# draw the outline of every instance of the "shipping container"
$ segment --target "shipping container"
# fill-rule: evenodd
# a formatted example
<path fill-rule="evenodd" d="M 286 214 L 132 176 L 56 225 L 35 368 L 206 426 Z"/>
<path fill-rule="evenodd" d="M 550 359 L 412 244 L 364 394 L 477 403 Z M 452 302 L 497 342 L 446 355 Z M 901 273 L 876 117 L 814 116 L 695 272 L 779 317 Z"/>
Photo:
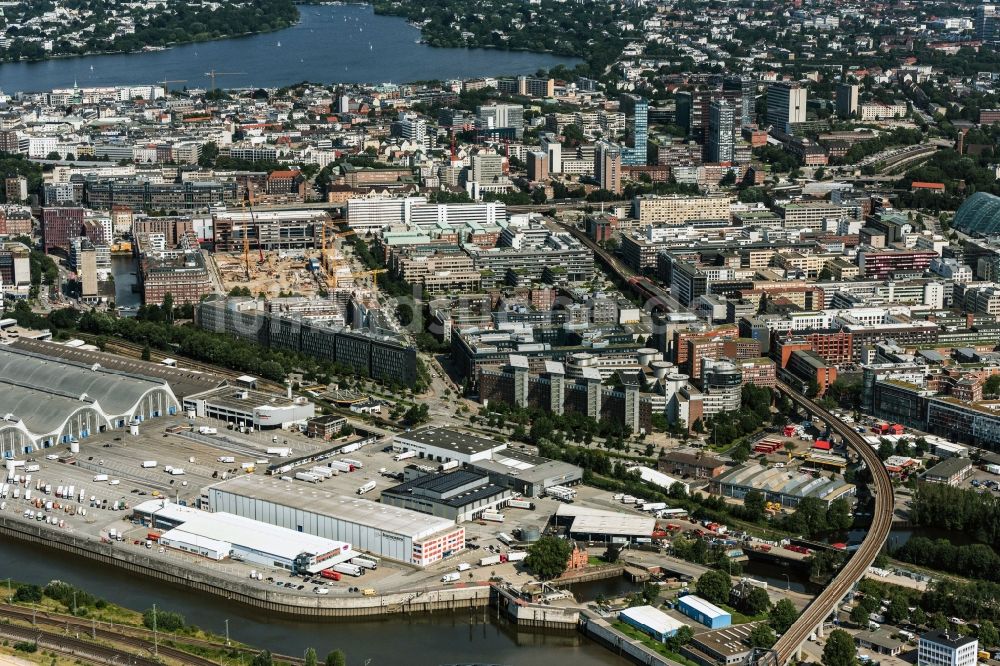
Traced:
<path fill-rule="evenodd" d="M 331 580 L 337 581 L 341 580 L 341 574 L 333 569 L 326 569 L 321 571 L 320 575 L 324 578 Z"/>
<path fill-rule="evenodd" d="M 509 507 L 532 510 L 536 507 L 532 502 L 519 499 L 513 499 L 508 502 Z"/>
<path fill-rule="evenodd" d="M 266 451 L 267 455 L 272 455 L 280 457 L 288 457 L 291 453 L 291 449 L 286 447 L 269 447 Z"/>
<path fill-rule="evenodd" d="M 359 450 L 361 447 L 361 442 L 354 442 L 343 447 L 340 451 L 341 454 L 351 453 L 351 452 Z"/>
<path fill-rule="evenodd" d="M 319 483 L 321 479 L 318 475 L 306 472 L 298 472 L 294 474 L 294 478 L 298 480 L 303 481 L 310 483 Z"/>
<path fill-rule="evenodd" d="M 343 472 L 347 473 L 352 471 L 352 466 L 346 463 L 338 461 L 332 461 L 328 463 L 328 467 L 339 472 Z"/>
<path fill-rule="evenodd" d="M 460 462 L 456 460 L 452 460 L 441 464 L 438 468 L 438 471 L 446 471 L 458 468 L 460 466 Z"/>
<path fill-rule="evenodd" d="M 503 523 L 504 521 L 504 515 L 498 512 L 490 510 L 482 512 L 481 519 L 492 522 Z"/>
<path fill-rule="evenodd" d="M 356 469 L 361 469 L 364 467 L 363 463 L 359 461 L 354 459 L 342 458 L 341 461 L 350 465 Z"/>
<path fill-rule="evenodd" d="M 377 570 L 377 563 L 373 561 L 363 557 L 355 557 L 348 561 L 354 565 L 359 566 L 365 569 L 373 570 Z"/>
<path fill-rule="evenodd" d="M 481 566 L 489 566 L 499 564 L 501 563 L 501 556 L 498 554 L 489 556 L 480 559 L 479 564 Z"/>
<path fill-rule="evenodd" d="M 527 557 L 528 553 L 525 551 L 512 551 L 507 554 L 507 562 L 515 562 L 523 560 Z"/>
<path fill-rule="evenodd" d="M 153 468 L 157 467 L 157 461 L 153 460 L 142 461 L 141 466 L 143 468 Z"/>
<path fill-rule="evenodd" d="M 416 457 L 418 452 L 410 450 L 412 451 L 408 451 L 402 452 L 397 454 L 393 457 L 394 461 L 400 461 Z"/>
<path fill-rule="evenodd" d="M 329 467 L 317 466 L 310 469 L 309 472 L 310 473 L 325 479 L 334 477 L 333 476 L 337 473 Z"/>

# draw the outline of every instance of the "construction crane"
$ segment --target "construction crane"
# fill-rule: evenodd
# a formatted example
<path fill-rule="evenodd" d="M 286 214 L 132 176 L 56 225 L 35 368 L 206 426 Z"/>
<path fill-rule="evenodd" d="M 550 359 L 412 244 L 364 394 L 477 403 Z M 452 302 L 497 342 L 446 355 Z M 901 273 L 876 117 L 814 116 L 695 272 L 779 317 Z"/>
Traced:
<path fill-rule="evenodd" d="M 164 91 L 165 95 L 169 94 L 168 84 L 175 83 L 186 83 L 188 80 L 168 80 L 164 79 L 161 83 L 163 83 Z"/>
<path fill-rule="evenodd" d="M 359 273 L 351 273 L 351 278 L 360 277 L 366 277 L 370 275 L 372 279 L 372 289 L 378 290 L 378 276 L 384 273 L 388 273 L 390 269 L 384 268 L 377 268 L 370 271 L 362 271 Z"/>
<path fill-rule="evenodd" d="M 205 73 L 205 76 L 209 77 L 211 81 L 211 86 L 210 91 L 214 91 L 216 88 L 216 76 L 239 75 L 245 75 L 245 72 L 220 72 L 213 69 L 209 72 Z"/>

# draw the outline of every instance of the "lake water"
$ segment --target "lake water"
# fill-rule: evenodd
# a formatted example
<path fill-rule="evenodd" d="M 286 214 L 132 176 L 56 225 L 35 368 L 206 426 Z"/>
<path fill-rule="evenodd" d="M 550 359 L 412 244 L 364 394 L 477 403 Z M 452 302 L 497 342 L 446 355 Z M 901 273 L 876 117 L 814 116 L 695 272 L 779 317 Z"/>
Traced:
<path fill-rule="evenodd" d="M 297 655 L 314 646 L 322 658 L 329 650 L 344 649 L 352 666 L 368 663 L 372 666 L 430 666 L 459 662 L 501 664 L 511 666 L 551 666 L 558 663 L 579 666 L 622 666 L 631 663 L 577 633 L 555 635 L 521 631 L 516 626 L 495 617 L 496 610 L 480 610 L 357 621 L 300 621 L 269 617 L 267 613 L 181 588 L 126 573 L 115 568 L 71 557 L 60 552 L 0 539 L 1 580 L 9 576 L 19 581 L 42 584 L 56 578 L 81 587 L 112 602 L 141 611 L 155 603 L 159 609 L 180 612 L 190 623 L 222 635 L 228 618 L 231 638 L 283 654 Z"/>
<path fill-rule="evenodd" d="M 419 44 L 420 32 L 401 18 L 375 15 L 370 5 L 331 5 L 323 6 L 300 6 L 301 21 L 295 26 L 280 31 L 247 37 L 184 45 L 162 51 L 59 59 L 35 63 L 0 64 L 0 90 L 9 93 L 20 91 L 43 91 L 60 87 L 129 84 L 148 84 L 165 80 L 187 80 L 170 87 L 208 87 L 207 71 L 243 73 L 217 77 L 217 87 L 276 87 L 306 80 L 319 83 L 394 82 L 500 75 L 527 74 L 562 63 L 571 66 L 579 61 L 555 55 L 487 49 L 445 49 Z"/>

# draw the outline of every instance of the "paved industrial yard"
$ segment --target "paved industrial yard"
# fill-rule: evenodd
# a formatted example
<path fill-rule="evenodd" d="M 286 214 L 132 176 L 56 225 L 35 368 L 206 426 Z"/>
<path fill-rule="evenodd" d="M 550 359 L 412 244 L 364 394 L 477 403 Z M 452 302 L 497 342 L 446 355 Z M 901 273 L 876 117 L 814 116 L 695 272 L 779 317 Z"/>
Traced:
<path fill-rule="evenodd" d="M 193 425 L 218 428 L 217 436 L 166 432 L 169 427 L 191 423 L 181 416 L 150 420 L 140 425 L 138 436 L 119 430 L 99 434 L 81 441 L 79 454 L 73 456 L 65 446 L 35 452 L 27 461 L 40 469 L 31 473 L 31 500 L 7 498 L 3 512 L 20 518 L 40 496 L 61 506 L 44 513 L 65 521 L 65 526 L 51 529 L 66 530 L 94 538 L 107 538 L 111 528 L 125 535 L 121 548 L 146 548 L 147 528 L 131 523 L 131 507 L 159 496 L 196 507 L 205 487 L 225 478 L 248 473 L 263 477 L 267 465 L 318 453 L 351 440 L 324 441 L 285 431 L 246 434 L 226 429 L 223 422 L 197 418 Z M 480 567 L 478 563 L 492 545 L 499 550 L 496 534 L 530 526 L 543 528 L 559 503 L 551 499 L 540 499 L 532 510 L 507 508 L 505 524 L 465 522 L 467 550 L 423 570 L 411 566 L 382 560 L 381 566 L 359 578 L 344 577 L 340 582 L 329 582 L 330 594 L 349 594 L 349 587 L 374 588 L 380 592 L 438 586 L 442 575 L 455 569 L 460 562 L 473 565 L 462 580 L 486 580 L 495 575 L 522 583 L 530 576 L 509 564 Z M 363 469 L 340 474 L 317 484 L 296 480 L 282 482 L 302 496 L 303 506 L 313 497 L 357 496 L 357 489 L 367 481 L 376 481 L 377 487 L 362 497 L 377 501 L 380 490 L 398 483 L 386 475 L 400 472 L 418 460 L 393 461 L 393 454 L 385 450 L 391 439 L 385 437 L 352 453 L 334 456 L 362 461 Z M 313 594 L 315 585 L 290 576 L 287 571 L 226 560 L 219 562 L 153 544 L 148 554 L 249 581 L 251 570 L 260 571 L 266 579 L 258 584 L 274 586 L 266 578 L 303 585 L 302 594 Z M 604 509 L 634 512 L 612 499 L 610 493 L 580 486 L 578 503 Z M 74 498 L 62 500 L 55 498 L 57 486 L 74 486 Z M 290 447 L 290 458 L 267 456 L 268 447 Z M 46 496 L 34 488 L 39 481 L 53 490 Z M 164 470 L 168 467 L 184 469 L 184 475 L 171 475 Z M 143 468 L 143 461 L 156 461 L 156 467 Z M 295 470 L 307 470 L 317 463 L 306 463 Z M 108 481 L 93 481 L 96 475 L 107 475 Z M 234 463 L 218 462 L 223 457 L 233 457 Z M 113 510 L 116 501 L 129 509 Z M 87 511 L 85 516 L 72 511 L 81 507 Z M 244 471 L 243 464 L 253 465 L 253 472 Z M 84 502 L 76 501 L 83 490 Z"/>

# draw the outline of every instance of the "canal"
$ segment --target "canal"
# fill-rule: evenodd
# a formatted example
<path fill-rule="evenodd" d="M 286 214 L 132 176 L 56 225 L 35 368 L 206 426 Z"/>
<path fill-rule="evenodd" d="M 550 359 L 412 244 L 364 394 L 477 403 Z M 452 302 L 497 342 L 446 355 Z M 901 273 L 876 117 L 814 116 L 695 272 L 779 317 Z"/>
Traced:
<path fill-rule="evenodd" d="M 548 666 L 571 663 L 575 666 L 623 665 L 629 662 L 576 633 L 554 635 L 522 631 L 486 610 L 413 616 L 390 616 L 383 620 L 315 622 L 269 617 L 266 613 L 141 577 L 126 574 L 115 568 L 69 557 L 63 553 L 7 540 L 0 543 L 0 561 L 7 563 L 0 575 L 39 585 L 58 578 L 120 605 L 143 611 L 155 603 L 159 609 L 181 612 L 189 623 L 222 635 L 228 618 L 231 638 L 283 654 L 298 655 L 313 646 L 321 656 L 336 648 L 345 651 L 349 664 L 433 666 L 461 662 L 501 664 L 513 666 Z"/>

